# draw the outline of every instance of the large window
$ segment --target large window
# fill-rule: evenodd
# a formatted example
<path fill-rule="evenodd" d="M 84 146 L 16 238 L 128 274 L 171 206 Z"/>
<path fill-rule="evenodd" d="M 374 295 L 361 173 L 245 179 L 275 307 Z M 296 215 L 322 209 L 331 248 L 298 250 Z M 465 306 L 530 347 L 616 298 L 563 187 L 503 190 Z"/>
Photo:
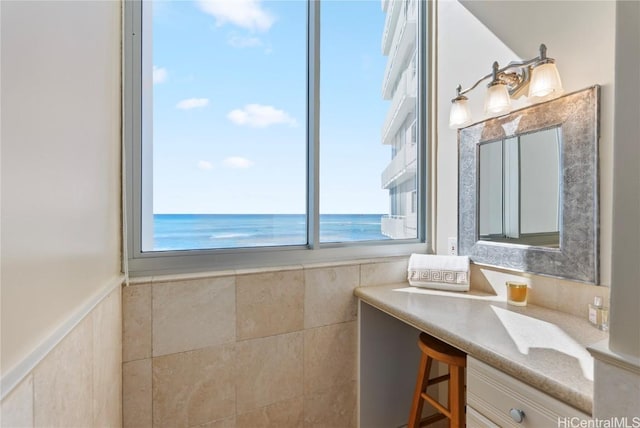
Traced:
<path fill-rule="evenodd" d="M 426 181 L 427 19 L 427 4 L 417 0 L 341 1 L 182 0 L 126 3 L 125 88 L 125 129 L 127 177 L 128 250 L 134 272 L 262 265 L 355 256 L 391 255 L 426 249 Z"/>

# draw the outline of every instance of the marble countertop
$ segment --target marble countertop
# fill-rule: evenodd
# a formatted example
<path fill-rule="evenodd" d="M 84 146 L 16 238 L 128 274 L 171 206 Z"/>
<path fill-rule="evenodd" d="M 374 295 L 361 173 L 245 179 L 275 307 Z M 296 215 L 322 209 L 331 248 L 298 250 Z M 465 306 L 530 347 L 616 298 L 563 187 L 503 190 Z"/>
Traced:
<path fill-rule="evenodd" d="M 432 335 L 462 350 L 468 354 L 588 414 L 592 415 L 593 391 L 593 359 L 585 347 L 608 337 L 606 333 L 595 328 L 585 319 L 537 306 L 516 307 L 507 304 L 503 297 L 475 292 L 449 292 L 412 287 L 407 283 L 355 288 L 355 295 L 363 301 L 416 328 Z"/>

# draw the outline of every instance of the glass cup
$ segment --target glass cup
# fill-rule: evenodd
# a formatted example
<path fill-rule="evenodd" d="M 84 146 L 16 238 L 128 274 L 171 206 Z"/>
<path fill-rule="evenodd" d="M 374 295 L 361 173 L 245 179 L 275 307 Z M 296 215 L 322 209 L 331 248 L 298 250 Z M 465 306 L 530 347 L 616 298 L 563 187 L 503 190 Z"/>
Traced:
<path fill-rule="evenodd" d="M 507 292 L 507 303 L 511 305 L 520 306 L 527 306 L 527 301 L 528 289 L 526 283 L 508 281 L 506 282 Z"/>

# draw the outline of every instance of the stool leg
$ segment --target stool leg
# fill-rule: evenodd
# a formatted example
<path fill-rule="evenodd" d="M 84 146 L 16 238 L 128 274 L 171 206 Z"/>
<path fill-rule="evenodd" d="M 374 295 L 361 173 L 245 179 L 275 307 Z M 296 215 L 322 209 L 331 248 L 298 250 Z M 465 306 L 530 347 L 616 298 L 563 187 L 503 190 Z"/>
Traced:
<path fill-rule="evenodd" d="M 449 366 L 450 379 L 449 382 L 449 407 L 451 414 L 450 427 L 455 428 L 465 428 L 465 405 L 464 382 L 464 367 Z"/>
<path fill-rule="evenodd" d="M 432 361 L 426 354 L 422 354 L 413 399 L 409 420 L 408 428 L 419 428 L 423 408 L 424 400 L 421 395 L 427 388 Z"/>

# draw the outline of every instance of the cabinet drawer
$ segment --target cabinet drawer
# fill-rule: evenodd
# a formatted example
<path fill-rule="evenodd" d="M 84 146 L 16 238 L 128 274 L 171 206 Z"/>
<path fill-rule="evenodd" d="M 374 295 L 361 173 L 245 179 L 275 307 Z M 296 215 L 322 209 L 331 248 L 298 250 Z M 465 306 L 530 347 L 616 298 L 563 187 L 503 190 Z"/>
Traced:
<path fill-rule="evenodd" d="M 557 426 L 559 419 L 577 417 L 583 420 L 591 419 L 587 415 L 514 378 L 471 357 L 467 358 L 467 406 L 472 408 L 470 426 L 487 426 L 482 424 L 478 425 L 478 413 L 500 427 L 527 427 L 534 428 L 550 426 Z M 511 408 L 522 411 L 524 416 L 521 422 L 516 422 L 510 415 Z"/>
<path fill-rule="evenodd" d="M 499 427 L 481 414 L 468 404 L 466 407 L 466 428 L 499 428 Z"/>

